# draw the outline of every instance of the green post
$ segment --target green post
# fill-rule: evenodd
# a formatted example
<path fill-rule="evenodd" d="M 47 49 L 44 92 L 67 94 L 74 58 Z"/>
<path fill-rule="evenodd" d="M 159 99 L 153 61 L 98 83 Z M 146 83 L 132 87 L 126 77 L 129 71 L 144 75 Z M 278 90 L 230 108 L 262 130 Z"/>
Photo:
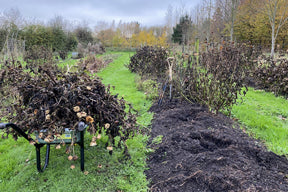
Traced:
<path fill-rule="evenodd" d="M 196 38 L 195 45 L 196 57 L 197 65 L 199 65 L 199 45 L 200 43 L 199 38 Z"/>

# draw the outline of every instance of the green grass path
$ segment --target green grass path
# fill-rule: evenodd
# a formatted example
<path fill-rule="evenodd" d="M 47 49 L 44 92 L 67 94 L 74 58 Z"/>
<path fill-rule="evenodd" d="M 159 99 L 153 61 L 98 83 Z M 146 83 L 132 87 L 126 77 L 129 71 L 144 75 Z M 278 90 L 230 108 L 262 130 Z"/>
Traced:
<path fill-rule="evenodd" d="M 152 104 L 150 101 L 145 99 L 145 95 L 141 92 L 137 90 L 135 82 L 135 74 L 131 73 L 125 65 L 128 64 L 130 56 L 134 54 L 130 52 L 117 53 L 121 55 L 116 61 L 109 64 L 110 65 L 98 74 L 99 77 L 103 78 L 102 82 L 106 85 L 110 84 L 111 86 L 115 86 L 115 90 L 111 89 L 112 93 L 114 94 L 118 93 L 120 98 L 123 96 L 125 100 L 131 103 L 135 109 L 139 112 L 140 116 L 138 122 L 142 125 L 147 126 L 150 122 L 153 116 L 153 113 L 147 113 Z"/>
<path fill-rule="evenodd" d="M 271 93 L 265 92 L 258 90 L 254 90 L 253 88 L 249 88 L 247 95 L 243 99 L 243 104 L 234 105 L 232 109 L 232 115 L 240 121 L 246 127 L 247 131 L 255 137 L 264 140 L 269 150 L 281 155 L 283 154 L 288 155 L 288 100 L 281 97 L 276 97 Z"/>
<path fill-rule="evenodd" d="M 38 173 L 36 167 L 36 156 L 35 147 L 30 145 L 25 139 L 21 138 L 16 142 L 10 137 L 7 139 L 0 139 L 0 191 L 18 192 L 64 192 L 68 191 L 73 192 L 83 191 L 108 192 L 123 191 L 134 192 L 147 191 L 148 182 L 144 173 L 146 166 L 146 157 L 147 151 L 146 144 L 148 136 L 138 135 L 132 139 L 128 139 L 127 143 L 131 157 L 131 161 L 119 161 L 122 157 L 122 150 L 118 149 L 113 149 L 113 154 L 111 157 L 105 147 L 105 142 L 109 138 L 103 135 L 98 145 L 94 147 L 90 147 L 91 135 L 85 134 L 85 171 L 90 172 L 86 175 L 80 171 L 80 160 L 73 162 L 67 160 L 68 155 L 65 152 L 65 146 L 58 151 L 52 146 L 48 168 L 42 173 Z M 141 116 L 138 120 L 140 124 L 147 126 L 152 118 L 152 114 L 146 112 L 152 104 L 146 100 L 143 93 L 136 90 L 134 81 L 135 75 L 130 73 L 124 65 L 129 62 L 129 56 L 133 53 L 119 53 L 122 55 L 112 63 L 99 74 L 105 84 L 110 84 L 117 87 L 112 93 L 118 93 L 134 106 L 139 111 Z M 76 155 L 80 156 L 79 151 L 79 146 L 75 146 Z M 40 154 L 44 159 L 45 146 Z M 76 168 L 72 170 L 70 168 L 71 164 L 75 164 Z"/>

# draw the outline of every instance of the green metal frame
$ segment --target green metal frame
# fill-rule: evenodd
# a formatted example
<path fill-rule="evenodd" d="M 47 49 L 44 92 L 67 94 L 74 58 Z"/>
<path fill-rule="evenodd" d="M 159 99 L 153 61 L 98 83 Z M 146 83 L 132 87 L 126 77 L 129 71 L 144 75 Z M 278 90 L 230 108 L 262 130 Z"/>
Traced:
<path fill-rule="evenodd" d="M 36 147 L 36 151 L 37 169 L 39 172 L 43 172 L 47 167 L 49 163 L 50 149 L 50 145 L 53 144 L 59 144 L 64 142 L 68 144 L 72 143 L 72 139 L 73 137 L 73 143 L 75 143 L 79 144 L 80 148 L 80 167 L 81 171 L 84 171 L 84 132 L 87 126 L 84 122 L 79 122 L 77 130 L 71 130 L 67 133 L 65 134 L 70 134 L 71 138 L 71 139 L 57 139 L 51 142 L 47 142 L 40 138 L 38 132 L 36 132 L 36 138 L 37 142 L 30 137 L 16 125 L 12 123 L 0 123 L 0 129 L 4 129 L 10 127 L 20 134 L 21 135 L 27 140 L 31 143 L 31 141 L 35 143 L 34 146 Z M 41 158 L 40 149 L 46 144 L 46 148 L 45 163 L 43 168 L 41 168 Z"/>

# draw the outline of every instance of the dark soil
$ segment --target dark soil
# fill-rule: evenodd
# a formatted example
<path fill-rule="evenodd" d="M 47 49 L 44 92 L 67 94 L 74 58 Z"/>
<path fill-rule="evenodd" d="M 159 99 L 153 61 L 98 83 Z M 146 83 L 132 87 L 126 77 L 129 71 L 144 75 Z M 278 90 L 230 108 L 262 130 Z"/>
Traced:
<path fill-rule="evenodd" d="M 159 191 L 163 192 L 167 191 L 171 192 L 175 191 L 184 192 L 204 192 L 247 191 L 252 192 L 257 191 L 278 192 L 283 191 L 288 192 L 288 160 L 283 156 L 279 156 L 267 150 L 260 141 L 251 138 L 236 126 L 238 125 L 231 120 L 223 115 L 216 115 L 209 113 L 207 109 L 198 105 L 192 105 L 185 102 L 172 101 L 161 106 L 155 104 L 151 109 L 155 114 L 152 123 L 152 139 L 160 135 L 164 135 L 160 144 L 151 143 L 150 147 L 156 150 L 150 156 L 148 162 L 149 170 L 146 171 L 147 177 L 151 181 L 150 190 L 154 192 Z"/>

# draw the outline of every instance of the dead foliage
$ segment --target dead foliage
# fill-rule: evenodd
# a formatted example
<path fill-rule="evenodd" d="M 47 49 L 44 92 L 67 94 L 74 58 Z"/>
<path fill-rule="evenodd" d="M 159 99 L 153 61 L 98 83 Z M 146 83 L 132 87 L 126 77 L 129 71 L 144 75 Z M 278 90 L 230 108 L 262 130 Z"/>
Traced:
<path fill-rule="evenodd" d="M 40 66 L 36 69 L 27 67 L 23 69 L 21 65 L 14 67 L 10 66 L 0 71 L 0 80 L 1 98 L 8 98 L 7 96 L 13 97 L 14 103 L 10 103 L 8 119 L 11 122 L 15 123 L 30 135 L 35 131 L 44 130 L 46 135 L 53 135 L 62 134 L 65 128 L 75 129 L 79 122 L 84 122 L 89 126 L 87 131 L 93 135 L 104 130 L 109 137 L 110 144 L 114 144 L 114 138 L 119 135 L 120 139 L 119 144 L 124 142 L 136 129 L 136 116 L 132 106 L 127 104 L 122 98 L 120 99 L 110 93 L 110 87 L 105 87 L 98 78 L 91 79 L 85 72 L 69 73 L 62 73 L 57 67 L 53 68 L 47 67 L 49 65 Z M 12 134 L 16 141 L 19 135 L 12 130 L 7 129 L 2 137 L 7 137 L 4 135 Z M 8 89 L 13 86 L 15 89 Z"/>
<path fill-rule="evenodd" d="M 128 67 L 130 71 L 137 73 L 141 76 L 161 77 L 165 76 L 165 73 L 168 69 L 168 64 L 166 59 L 168 58 L 168 51 L 166 48 L 147 46 L 145 46 L 137 50 L 136 54 L 131 57 L 130 60 Z"/>
<path fill-rule="evenodd" d="M 107 60 L 104 60 L 93 55 L 89 55 L 86 59 L 82 60 L 78 63 L 78 67 L 79 66 L 81 70 L 87 70 L 92 73 L 96 73 L 97 72 L 108 65 L 108 64 L 113 61 L 111 59 Z"/>
<path fill-rule="evenodd" d="M 269 58 L 262 55 L 258 66 L 253 73 L 253 76 L 257 86 L 268 91 L 274 92 L 277 95 L 282 95 L 288 97 L 288 60 L 284 58 L 275 61 L 275 60 Z"/>
<path fill-rule="evenodd" d="M 199 63 L 195 55 L 188 56 L 188 63 L 183 56 L 183 60 L 178 59 L 178 63 L 176 67 L 176 82 L 178 90 L 181 94 L 183 96 L 191 101 L 196 101 L 209 107 L 213 111 L 217 112 L 222 109 L 230 109 L 232 105 L 236 103 L 239 94 L 245 95 L 248 89 L 245 83 L 245 79 L 249 75 L 249 71 L 254 67 L 256 60 L 253 46 L 247 45 L 235 45 L 231 43 L 223 43 L 220 45 L 215 45 L 211 47 L 205 52 L 201 53 L 199 57 Z M 241 89 L 245 86 L 245 90 Z"/>

